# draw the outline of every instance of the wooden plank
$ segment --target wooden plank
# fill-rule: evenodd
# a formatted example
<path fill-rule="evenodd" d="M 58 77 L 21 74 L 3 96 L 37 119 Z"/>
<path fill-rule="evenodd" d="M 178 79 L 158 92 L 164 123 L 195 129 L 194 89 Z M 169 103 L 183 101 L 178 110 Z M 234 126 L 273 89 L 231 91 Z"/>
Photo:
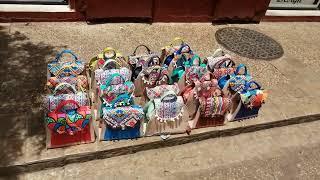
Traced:
<path fill-rule="evenodd" d="M 158 22 L 211 22 L 212 20 L 212 14 L 213 8 L 216 2 L 216 0 L 190 0 L 185 2 L 178 0 L 156 0 L 154 1 L 153 12 L 153 21 Z"/>
<path fill-rule="evenodd" d="M 87 1 L 87 6 L 86 11 L 87 17 L 88 19 L 115 18 L 123 17 L 126 18 L 130 18 L 134 17 L 141 18 L 152 18 L 152 0 L 129 0 L 131 1 L 125 0 L 89 0 L 91 1 Z"/>

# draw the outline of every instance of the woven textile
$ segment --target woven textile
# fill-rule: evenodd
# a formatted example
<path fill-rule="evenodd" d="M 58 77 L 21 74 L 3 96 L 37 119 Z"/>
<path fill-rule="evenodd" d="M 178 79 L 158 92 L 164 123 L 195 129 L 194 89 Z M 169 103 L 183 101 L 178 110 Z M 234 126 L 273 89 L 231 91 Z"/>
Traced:
<path fill-rule="evenodd" d="M 230 55 L 226 54 L 227 55 L 216 57 L 208 57 L 205 59 L 207 62 L 207 66 L 208 70 L 212 72 L 216 69 L 223 68 L 231 68 L 235 66 L 235 62 L 232 59 Z"/>
<path fill-rule="evenodd" d="M 145 84 L 150 87 L 150 86 L 159 85 L 164 83 L 166 84 L 168 80 L 168 73 L 167 69 L 159 66 L 152 66 L 142 71 L 142 72 L 138 75 L 142 77 L 141 78 L 144 84 Z"/>
<path fill-rule="evenodd" d="M 201 116 L 206 117 L 214 117 L 218 115 L 224 115 L 225 113 L 229 108 L 231 104 L 231 100 L 228 98 L 224 98 L 220 96 L 214 96 L 216 97 L 205 98 L 201 98 L 199 99 L 200 103 Z"/>
<path fill-rule="evenodd" d="M 86 127 L 91 119 L 91 111 L 89 106 L 79 106 L 75 101 L 71 100 L 68 101 L 62 101 L 57 108 L 53 111 L 48 113 L 46 119 L 46 123 L 48 128 L 53 131 L 60 134 L 66 133 L 70 135 L 74 135 L 76 131 L 80 131 Z M 73 104 L 77 106 L 77 108 L 66 112 L 61 111 L 62 107 L 68 104 Z"/>
<path fill-rule="evenodd" d="M 126 106 L 114 108 L 104 108 L 102 109 L 103 113 L 103 118 L 108 126 L 115 129 L 119 128 L 123 130 L 127 128 L 125 127 L 130 127 L 132 128 L 136 126 L 137 122 L 139 122 L 143 120 L 144 115 L 143 110 L 140 106 L 136 105 L 131 105 L 133 106 Z"/>
<path fill-rule="evenodd" d="M 173 121 L 179 120 L 182 116 L 182 109 L 184 105 L 183 99 L 181 96 L 177 96 L 174 92 L 170 91 L 168 91 L 168 92 L 162 95 L 161 98 L 154 99 L 155 109 L 155 116 L 160 122 Z"/>
<path fill-rule="evenodd" d="M 156 99 L 154 98 L 159 98 L 165 93 L 169 91 L 173 91 L 177 96 L 178 94 L 180 90 L 179 91 L 179 86 L 176 84 L 173 85 L 160 85 L 153 88 L 150 88 L 146 87 L 146 91 L 148 99 L 151 100 Z"/>
<path fill-rule="evenodd" d="M 132 55 L 128 56 L 128 62 L 131 67 L 131 69 L 133 73 L 132 77 L 132 81 L 134 81 L 138 76 L 141 71 L 146 68 L 149 67 L 157 65 L 160 65 L 160 57 L 155 53 L 150 50 L 147 46 L 143 45 L 140 45 L 136 47 Z M 146 50 L 146 52 L 141 54 L 137 54 L 137 49 L 140 48 L 145 48 Z"/>
<path fill-rule="evenodd" d="M 61 78 L 53 77 L 49 78 L 49 79 L 46 84 L 51 93 L 53 93 L 56 87 L 60 84 L 69 84 L 73 86 L 77 91 L 84 91 L 88 89 L 88 82 L 86 76 L 82 75 L 78 75 L 77 77 L 72 76 L 62 77 Z M 62 94 L 65 94 L 72 93 L 70 89 L 71 88 L 65 87 L 66 89 L 66 91 L 61 91 L 58 93 Z"/>
<path fill-rule="evenodd" d="M 261 90 L 261 86 L 256 82 L 255 81 L 251 81 L 246 83 L 245 87 L 241 93 L 240 91 L 241 102 L 246 106 L 250 108 L 257 107 L 261 107 L 262 104 L 266 101 L 267 95 L 267 91 L 263 90 Z"/>
<path fill-rule="evenodd" d="M 218 81 L 215 79 L 214 78 L 212 73 L 208 72 L 203 76 L 202 77 L 200 80 L 195 83 L 195 89 L 194 94 L 196 98 L 203 97 L 207 98 L 209 97 L 216 96 L 220 96 L 223 94 L 218 86 Z"/>
<path fill-rule="evenodd" d="M 47 97 L 45 99 L 45 103 L 47 111 L 51 112 L 51 111 L 55 110 L 62 101 L 69 100 L 73 100 L 77 102 L 79 106 L 87 106 L 89 105 L 89 101 L 86 93 L 80 92 L 79 92 L 75 94 L 67 94 L 51 95 L 47 95 Z M 64 106 L 63 110 L 67 110 L 76 109 L 77 107 L 77 106 L 73 104 L 69 104 L 65 106 Z"/>
<path fill-rule="evenodd" d="M 57 77 L 74 76 L 81 74 L 85 68 L 85 63 L 77 58 L 77 56 L 69 50 L 64 50 L 56 56 L 55 60 L 54 60 L 48 64 L 48 69 L 50 73 Z M 73 58 L 73 60 L 72 61 L 64 62 L 60 61 L 60 58 L 61 60 L 63 54 L 71 54 Z"/>
<path fill-rule="evenodd" d="M 107 82 L 108 78 L 114 74 L 119 74 L 122 76 L 118 76 L 111 81 L 109 85 L 114 85 L 121 84 L 127 81 L 130 81 L 131 79 L 131 71 L 127 68 L 122 68 L 118 69 L 111 69 L 107 70 L 99 69 L 95 70 L 95 77 L 96 81 L 100 84 L 104 84 Z"/>
<path fill-rule="evenodd" d="M 242 92 L 245 87 L 246 83 L 252 81 L 252 78 L 248 72 L 247 68 L 244 64 L 240 64 L 236 69 L 234 73 L 230 75 L 226 75 L 220 78 L 218 82 L 219 85 L 221 89 L 228 87 L 235 92 Z M 240 73 L 241 70 L 243 70 L 243 73 Z"/>
<path fill-rule="evenodd" d="M 224 76 L 226 75 L 230 75 L 234 73 L 235 72 L 235 68 L 218 68 L 220 69 L 215 69 L 213 73 L 215 79 L 219 79 Z"/>
<path fill-rule="evenodd" d="M 127 94 L 130 96 L 133 94 L 134 90 L 134 84 L 130 81 L 128 81 L 123 84 L 113 85 L 108 86 L 104 85 L 100 85 L 98 89 L 98 95 L 102 98 L 104 102 L 113 103 L 111 102 L 119 96 L 119 95 L 123 94 Z"/>
<path fill-rule="evenodd" d="M 113 48 L 112 47 L 108 47 L 104 49 L 103 52 L 92 58 L 89 63 L 90 70 L 93 71 L 96 69 L 101 69 L 105 68 L 106 69 L 119 68 L 123 67 L 130 68 L 129 65 L 126 60 L 121 54 L 121 53 L 117 51 Z M 110 61 L 110 65 L 109 63 Z"/>
<path fill-rule="evenodd" d="M 206 75 L 207 70 L 206 67 L 198 66 L 191 66 L 191 67 L 186 69 L 186 74 L 185 72 L 186 76 L 185 74 L 186 78 L 185 79 L 187 85 L 191 84 L 196 80 L 200 80 L 205 73 Z"/>

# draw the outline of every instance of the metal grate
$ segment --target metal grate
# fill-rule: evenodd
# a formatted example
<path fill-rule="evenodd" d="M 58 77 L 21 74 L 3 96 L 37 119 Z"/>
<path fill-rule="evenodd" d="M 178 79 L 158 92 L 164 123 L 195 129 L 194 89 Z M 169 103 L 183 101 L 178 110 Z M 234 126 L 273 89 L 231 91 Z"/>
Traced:
<path fill-rule="evenodd" d="M 223 28 L 218 30 L 215 35 L 216 39 L 217 39 L 218 43 L 225 47 L 226 49 L 231 51 L 242 56 L 254 59 L 260 59 L 269 60 L 279 58 L 284 54 L 283 49 L 280 44 L 271 38 L 259 32 L 253 30 L 241 28 L 233 27 Z"/>

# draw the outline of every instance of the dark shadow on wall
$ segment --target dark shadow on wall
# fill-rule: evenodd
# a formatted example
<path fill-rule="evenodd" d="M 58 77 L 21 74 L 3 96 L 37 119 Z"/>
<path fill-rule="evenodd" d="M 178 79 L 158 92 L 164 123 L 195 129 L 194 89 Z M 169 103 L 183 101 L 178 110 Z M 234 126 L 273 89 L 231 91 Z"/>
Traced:
<path fill-rule="evenodd" d="M 42 97 L 44 93 L 44 86 L 46 79 L 46 61 L 56 54 L 55 47 L 41 43 L 35 44 L 29 41 L 27 37 L 19 32 L 13 32 L 9 33 L 9 28 L 0 26 L 0 97 L 1 101 L 0 106 L 0 118 L 1 122 L 0 129 L 0 166 L 7 166 L 17 161 L 22 163 L 26 152 L 34 154 L 39 153 L 45 149 L 45 134 L 43 120 L 43 113 L 41 109 Z M 7 173 L 10 174 L 10 172 L 0 172 L 0 176 Z M 16 179 L 16 177 L 10 177 L 10 179 Z"/>

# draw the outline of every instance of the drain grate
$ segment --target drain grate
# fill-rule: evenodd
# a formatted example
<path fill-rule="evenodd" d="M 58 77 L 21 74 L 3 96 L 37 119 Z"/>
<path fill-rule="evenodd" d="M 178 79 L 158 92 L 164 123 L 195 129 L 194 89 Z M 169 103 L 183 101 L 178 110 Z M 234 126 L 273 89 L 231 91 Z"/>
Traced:
<path fill-rule="evenodd" d="M 233 27 L 227 27 L 218 30 L 215 35 L 217 42 L 226 48 L 226 49 L 231 51 L 242 56 L 254 59 L 259 59 L 270 60 L 274 59 L 279 58 L 284 54 L 283 49 L 280 44 L 271 38 L 259 32 L 253 30 L 241 28 Z"/>

